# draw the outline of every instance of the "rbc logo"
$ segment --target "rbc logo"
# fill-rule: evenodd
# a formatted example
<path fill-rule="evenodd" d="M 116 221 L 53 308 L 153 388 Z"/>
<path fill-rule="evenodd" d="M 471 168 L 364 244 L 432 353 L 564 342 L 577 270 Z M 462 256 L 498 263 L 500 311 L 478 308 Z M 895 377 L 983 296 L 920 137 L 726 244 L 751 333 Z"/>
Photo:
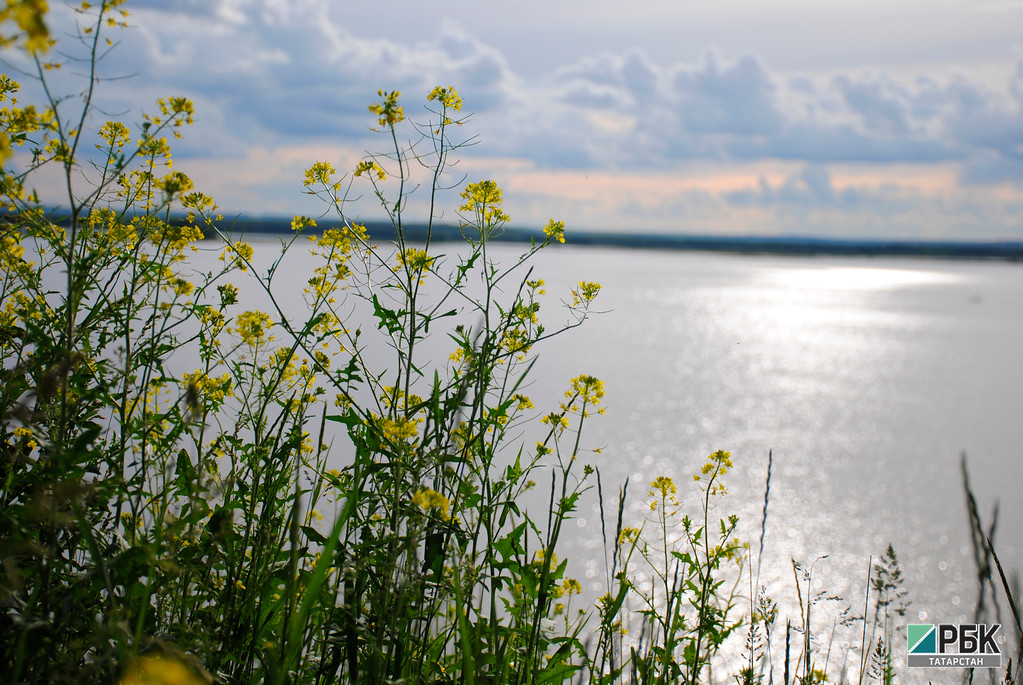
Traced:
<path fill-rule="evenodd" d="M 995 637 L 1000 628 L 1000 624 L 909 624 L 907 628 L 907 666 L 912 667 L 944 667 L 997 668 L 1001 666 L 1001 658 L 1000 649 Z"/>

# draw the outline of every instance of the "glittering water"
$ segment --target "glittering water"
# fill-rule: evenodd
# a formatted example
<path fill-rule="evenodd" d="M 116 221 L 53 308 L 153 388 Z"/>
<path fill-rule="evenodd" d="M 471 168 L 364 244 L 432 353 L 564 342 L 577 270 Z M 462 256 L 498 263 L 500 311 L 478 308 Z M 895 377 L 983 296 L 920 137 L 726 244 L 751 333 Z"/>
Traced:
<path fill-rule="evenodd" d="M 960 467 L 961 452 L 968 453 L 972 485 L 987 521 L 996 500 L 1000 503 L 995 549 L 1011 569 L 1023 563 L 1023 420 L 1023 267 L 1016 264 L 869 258 L 799 258 L 577 249 L 544 256 L 538 269 L 557 292 L 579 277 L 603 282 L 600 305 L 608 310 L 570 340 L 559 340 L 536 370 L 555 382 L 584 371 L 606 379 L 609 410 L 604 423 L 593 422 L 589 442 L 606 445 L 600 460 L 605 483 L 629 477 L 640 495 L 655 476 L 669 473 L 684 483 L 714 449 L 729 449 L 736 459 L 727 507 L 743 516 L 745 539 L 758 541 L 768 451 L 774 454 L 763 576 L 774 596 L 794 595 L 790 558 L 807 563 L 827 554 L 814 571 L 829 591 L 862 598 L 868 558 L 882 553 L 890 542 L 898 552 L 913 604 L 907 618 L 927 623 L 971 618 L 976 593 Z"/>

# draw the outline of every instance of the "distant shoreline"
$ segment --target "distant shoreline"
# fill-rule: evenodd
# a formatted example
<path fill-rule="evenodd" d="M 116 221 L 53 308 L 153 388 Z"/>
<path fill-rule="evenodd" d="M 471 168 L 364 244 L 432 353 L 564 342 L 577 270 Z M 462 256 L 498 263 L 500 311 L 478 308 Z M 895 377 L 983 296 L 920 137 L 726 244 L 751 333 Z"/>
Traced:
<path fill-rule="evenodd" d="M 861 240 L 799 237 L 795 236 L 720 236 L 642 233 L 623 233 L 588 231 L 572 231 L 569 235 L 570 244 L 636 249 L 721 252 L 745 254 L 773 254 L 798 256 L 833 255 L 892 257 L 921 257 L 984 260 L 1023 261 L 1023 241 L 934 241 L 912 240 Z M 222 222 L 236 234 L 261 235 L 285 235 L 291 233 L 290 219 L 244 218 Z M 527 243 L 531 240 L 539 241 L 543 239 L 542 231 L 509 227 L 493 240 L 504 242 Z M 436 242 L 459 242 L 463 240 L 459 228 L 448 223 L 433 226 L 431 239 Z M 393 238 L 393 227 L 387 222 L 367 221 L 365 225 L 370 236 L 379 239 Z M 425 242 L 428 230 L 426 224 L 404 224 L 403 229 L 406 239 L 412 242 Z"/>

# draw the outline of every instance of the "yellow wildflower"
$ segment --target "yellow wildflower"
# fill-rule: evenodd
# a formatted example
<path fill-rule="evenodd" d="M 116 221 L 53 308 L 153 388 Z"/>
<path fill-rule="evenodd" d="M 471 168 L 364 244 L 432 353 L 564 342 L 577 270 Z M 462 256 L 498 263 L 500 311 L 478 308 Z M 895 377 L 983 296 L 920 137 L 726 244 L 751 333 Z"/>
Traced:
<path fill-rule="evenodd" d="M 265 340 L 267 336 L 267 329 L 274 325 L 271 318 L 268 314 L 258 311 L 247 311 L 237 316 L 235 323 L 236 329 L 241 338 L 243 343 L 253 346 Z"/>
<path fill-rule="evenodd" d="M 566 391 L 565 395 L 570 398 L 576 395 L 584 401 L 590 404 L 599 404 L 604 397 L 605 393 L 603 381 L 595 377 L 587 375 L 581 375 L 571 380 L 571 390 Z"/>
<path fill-rule="evenodd" d="M 619 544 L 633 543 L 639 540 L 640 529 L 633 527 L 624 527 L 619 534 Z"/>
<path fill-rule="evenodd" d="M 403 108 L 397 103 L 400 96 L 400 91 L 385 92 L 384 90 L 379 90 L 377 94 L 384 98 L 383 102 L 370 105 L 368 110 L 378 116 L 378 123 L 383 127 L 390 127 L 404 120 L 404 115 Z"/>
<path fill-rule="evenodd" d="M 492 180 L 484 180 L 477 183 L 471 183 L 460 193 L 460 197 L 465 201 L 459 208 L 460 212 L 473 213 L 476 224 L 484 228 L 490 228 L 510 220 L 509 216 L 501 210 L 501 204 L 503 200 L 501 188 Z"/>
<path fill-rule="evenodd" d="M 435 258 L 431 256 L 424 250 L 410 247 L 406 247 L 404 250 L 399 251 L 397 256 L 400 267 L 404 267 L 412 272 L 418 272 L 429 269 L 433 264 Z"/>
<path fill-rule="evenodd" d="M 239 268 L 242 272 L 247 271 L 248 264 L 250 264 L 254 254 L 254 249 L 249 243 L 242 241 L 227 244 L 219 257 L 220 261 L 229 262 L 235 268 Z"/>
<path fill-rule="evenodd" d="M 323 161 L 318 161 L 311 167 L 305 171 L 303 186 L 308 187 L 314 185 L 331 186 L 333 183 L 333 175 L 337 173 L 335 169 L 330 163 Z"/>
<path fill-rule="evenodd" d="M 521 394 L 516 394 L 511 398 L 517 402 L 517 409 L 521 411 L 534 408 L 534 404 L 532 402 L 529 397 Z"/>
<path fill-rule="evenodd" d="M 412 497 L 412 503 L 420 508 L 425 512 L 433 512 L 439 515 L 442 519 L 447 520 L 449 519 L 450 500 L 442 494 L 429 488 L 422 488 Z"/>
<path fill-rule="evenodd" d="M 463 103 L 462 99 L 453 87 L 446 87 L 436 86 L 427 96 L 428 101 L 438 101 L 445 107 L 457 111 L 461 111 Z"/>
<path fill-rule="evenodd" d="M 601 287 L 600 283 L 580 281 L 576 288 L 572 289 L 571 293 L 573 296 L 573 306 L 588 305 L 592 302 L 599 293 Z"/>
<path fill-rule="evenodd" d="M 550 219 L 543 230 L 548 239 L 557 241 L 561 243 L 565 243 L 565 225 L 564 221 L 555 221 L 554 219 Z"/>
<path fill-rule="evenodd" d="M 358 177 L 364 174 L 375 174 L 378 180 L 386 180 L 386 173 L 378 163 L 374 161 L 361 161 L 357 166 L 353 176 Z"/>
<path fill-rule="evenodd" d="M 208 681 L 197 673 L 196 669 L 188 665 L 182 660 L 171 656 L 154 654 L 140 657 L 127 670 L 120 681 L 120 685 L 202 685 Z"/>
<path fill-rule="evenodd" d="M 314 219 L 303 216 L 295 216 L 291 222 L 291 228 L 293 231 L 300 232 L 305 229 L 316 227 L 316 223 Z"/>
<path fill-rule="evenodd" d="M 662 498 L 673 498 L 677 493 L 677 488 L 672 478 L 665 476 L 660 476 L 651 483 L 651 489 L 648 493 L 652 496 L 658 496 Z"/>

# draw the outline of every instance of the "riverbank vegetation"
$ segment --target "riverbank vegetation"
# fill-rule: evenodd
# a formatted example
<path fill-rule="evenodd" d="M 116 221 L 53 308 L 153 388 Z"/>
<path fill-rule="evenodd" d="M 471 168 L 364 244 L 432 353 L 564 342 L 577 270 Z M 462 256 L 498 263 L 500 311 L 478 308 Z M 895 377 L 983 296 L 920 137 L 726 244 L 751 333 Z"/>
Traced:
<path fill-rule="evenodd" d="M 509 221 L 498 184 L 451 174 L 467 116 L 457 90 L 438 86 L 409 117 L 398 92 L 381 91 L 366 115 L 385 150 L 344 171 L 315 160 L 295 185 L 323 200 L 323 216 L 295 218 L 277 259 L 258 267 L 245 237 L 224 231 L 214 202 L 172 165 L 171 142 L 193 122 L 193 106 L 185 97 L 162 98 L 134 124 L 97 120 L 95 70 L 75 98 L 48 89 L 56 55 L 94 66 L 125 19 L 118 1 L 79 6 L 80 33 L 62 50 L 25 46 L 48 102 L 22 104 L 15 79 L 0 79 L 0 125 L 8 153 L 0 181 L 6 213 L 0 228 L 0 353 L 4 381 L 0 385 L 0 668 L 13 683 L 524 683 L 893 682 L 904 595 L 894 550 L 869 566 L 859 613 L 844 618 L 862 637 L 833 658 L 817 618 L 826 597 L 813 584 L 813 565 L 792 562 L 800 614 L 785 623 L 757 576 L 763 546 L 740 541 L 725 491 L 732 455 L 715 451 L 685 485 L 664 476 L 638 487 L 649 506 L 644 521 L 624 521 L 628 487 L 603 484 L 583 428 L 605 410 L 604 384 L 583 369 L 566 371 L 562 397 L 529 397 L 531 362 L 546 340 L 581 326 L 598 308 L 600 284 L 582 279 L 569 292 L 551 293 L 529 262 L 536 253 L 571 238 L 562 221 L 552 219 L 512 263 L 497 263 L 487 250 Z M 604 585 L 594 604 L 558 550 L 580 502 L 596 499 L 603 509 Z M 292 312 L 274 296 L 283 282 L 295 282 L 285 257 L 298 249 L 311 251 L 317 266 L 300 276 L 306 309 Z M 56 168 L 68 202 L 59 215 L 43 209 L 32 188 L 36 177 Z M 371 196 L 390 224 L 386 235 L 372 235 L 350 215 L 350 196 Z M 455 212 L 464 246 L 446 255 L 431 238 L 432 220 Z M 413 202 L 425 206 L 430 222 L 421 242 L 407 241 L 402 226 Z M 220 251 L 217 269 L 198 273 L 189 256 L 199 249 Z M 522 503 L 537 490 L 547 504 L 541 516 Z M 247 308 L 255 290 L 267 307 Z M 769 467 L 762 530 L 770 500 Z"/>

